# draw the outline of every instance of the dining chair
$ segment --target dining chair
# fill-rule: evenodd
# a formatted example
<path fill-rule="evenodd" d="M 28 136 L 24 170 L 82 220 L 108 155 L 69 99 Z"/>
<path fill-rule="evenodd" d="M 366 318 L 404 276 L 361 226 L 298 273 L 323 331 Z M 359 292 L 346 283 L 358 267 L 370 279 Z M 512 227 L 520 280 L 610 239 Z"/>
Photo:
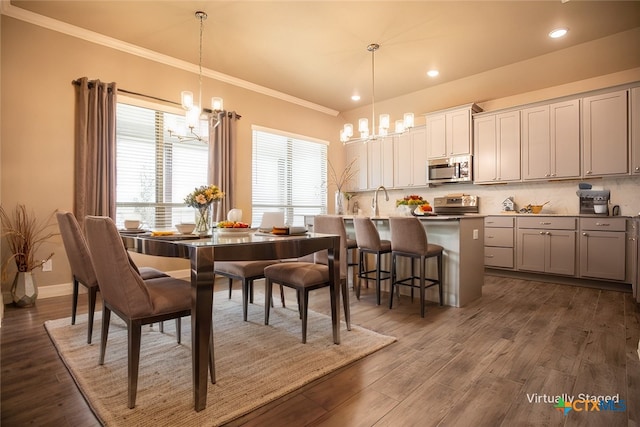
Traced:
<path fill-rule="evenodd" d="M 91 257 L 86 241 L 78 222 L 75 216 L 70 212 L 58 211 L 56 216 L 64 246 L 70 266 L 72 275 L 73 285 L 72 313 L 71 324 L 75 324 L 79 291 L 79 283 L 87 288 L 88 300 L 88 330 L 87 343 L 91 345 L 97 293 L 99 289 L 95 272 L 92 264 Z M 168 275 L 156 269 L 149 267 L 137 267 L 131 258 L 128 259 L 133 268 L 138 269 L 139 273 L 144 280 L 162 277 L 168 277 Z"/>
<path fill-rule="evenodd" d="M 391 279 L 391 272 L 382 268 L 382 254 L 391 254 L 391 242 L 388 240 L 382 240 L 376 227 L 371 218 L 358 216 L 353 218 L 355 231 L 359 252 L 358 283 L 356 289 L 356 295 L 359 300 L 360 296 L 360 284 L 363 279 L 367 284 L 369 280 L 375 280 L 376 286 L 376 299 L 377 305 L 381 305 L 381 283 L 382 281 Z M 373 255 L 375 259 L 375 269 L 368 270 L 367 266 L 366 259 L 369 254 Z"/>
<path fill-rule="evenodd" d="M 392 258 L 392 286 L 390 294 L 389 308 L 392 309 L 394 288 L 398 289 L 399 298 L 399 286 L 409 286 L 413 292 L 417 287 L 420 291 L 420 305 L 421 317 L 425 316 L 425 289 L 437 285 L 439 289 L 439 305 L 443 306 L 443 263 L 443 246 L 429 243 L 426 230 L 419 219 L 412 217 L 390 217 L 389 222 L 391 234 Z M 411 275 L 405 278 L 397 279 L 397 262 L 399 257 L 409 257 L 411 264 Z M 437 278 L 426 277 L 426 261 L 434 256 L 437 260 Z M 415 274 L 415 260 L 419 261 L 419 275 Z M 425 282 L 430 282 L 427 286 Z"/>
<path fill-rule="evenodd" d="M 264 269 L 265 281 L 265 301 L 272 299 L 272 288 L 274 282 L 291 288 L 296 289 L 300 316 L 302 320 L 302 343 L 306 343 L 307 333 L 308 305 L 310 291 L 329 286 L 330 280 L 328 261 L 328 251 L 324 250 L 314 254 L 314 262 L 297 261 L 291 262 L 283 262 L 271 265 Z M 319 215 L 314 218 L 314 232 L 319 233 L 332 234 L 340 236 L 340 283 L 347 329 L 351 331 L 349 303 L 346 277 L 347 271 L 347 250 L 346 246 L 347 238 L 343 217 L 335 215 Z M 269 325 L 270 304 L 265 304 L 265 325 Z"/>
<path fill-rule="evenodd" d="M 136 400 L 141 340 L 141 326 L 191 315 L 191 283 L 168 276 L 145 281 L 131 264 L 126 250 L 113 220 L 108 217 L 87 216 L 85 222 L 87 241 L 103 301 L 103 312 L 99 364 L 104 365 L 111 313 L 113 312 L 126 323 L 128 338 L 128 408 L 134 408 Z M 211 382 L 215 384 L 215 368 L 213 348 L 213 330 L 209 342 L 209 362 Z"/>

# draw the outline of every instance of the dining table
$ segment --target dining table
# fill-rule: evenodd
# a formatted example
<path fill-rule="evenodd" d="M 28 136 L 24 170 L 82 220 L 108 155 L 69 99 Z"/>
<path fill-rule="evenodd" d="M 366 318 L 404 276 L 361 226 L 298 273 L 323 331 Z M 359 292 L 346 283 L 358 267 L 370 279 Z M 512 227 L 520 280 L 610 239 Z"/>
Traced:
<path fill-rule="evenodd" d="M 215 228 L 211 235 L 207 236 L 168 234 L 170 235 L 155 235 L 141 232 L 129 233 L 125 230 L 121 231 L 123 242 L 128 250 L 147 255 L 182 258 L 190 260 L 190 275 L 192 302 L 191 320 L 193 396 L 195 410 L 200 411 L 206 408 L 207 402 L 209 341 L 212 328 L 214 273 L 214 261 L 245 261 L 250 260 L 293 259 L 305 256 L 318 251 L 327 250 L 330 279 L 330 296 L 333 340 L 334 344 L 340 344 L 340 320 L 339 316 L 340 286 L 339 276 L 340 236 L 308 232 L 303 234 L 283 236 L 257 232 L 253 230 L 226 231 Z"/>

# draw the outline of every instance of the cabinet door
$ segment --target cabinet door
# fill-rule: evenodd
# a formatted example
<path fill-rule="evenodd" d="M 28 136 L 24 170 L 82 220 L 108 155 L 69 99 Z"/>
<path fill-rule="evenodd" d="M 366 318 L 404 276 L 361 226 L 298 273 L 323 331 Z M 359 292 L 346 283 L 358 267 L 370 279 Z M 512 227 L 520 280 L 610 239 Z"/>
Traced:
<path fill-rule="evenodd" d="M 411 144 L 412 142 L 409 133 L 404 133 L 394 138 L 394 186 L 397 188 L 405 188 L 410 186 L 413 184 L 412 177 L 412 151 Z"/>
<path fill-rule="evenodd" d="M 533 229 L 517 229 L 517 269 L 524 271 L 545 272 L 545 267 L 546 261 L 545 252 L 546 238 L 545 231 Z"/>
<path fill-rule="evenodd" d="M 412 156 L 412 184 L 416 186 L 425 186 L 427 182 L 426 168 L 427 158 L 426 136 L 426 132 L 424 128 L 420 129 L 413 128 L 409 133 L 411 138 Z"/>
<path fill-rule="evenodd" d="M 632 157 L 631 172 L 635 175 L 640 175 L 640 87 L 631 89 L 630 96 L 631 94 L 631 109 L 630 113 L 631 125 L 631 149 Z"/>
<path fill-rule="evenodd" d="M 518 110 L 513 112 L 503 113 L 496 116 L 497 159 L 496 164 L 497 175 L 496 181 L 511 181 L 520 180 L 521 175 L 520 170 L 521 161 L 520 154 L 520 115 Z"/>
<path fill-rule="evenodd" d="M 617 280 L 625 280 L 626 242 L 626 233 L 622 232 L 590 231 L 582 231 L 580 238 L 580 276 L 584 277 Z"/>
<path fill-rule="evenodd" d="M 378 139 L 368 141 L 366 144 L 367 150 L 367 168 L 368 172 L 367 176 L 368 188 L 376 188 L 381 185 L 382 179 L 382 164 L 381 160 L 382 156 L 381 150 L 382 142 L 381 138 L 376 138 Z"/>
<path fill-rule="evenodd" d="M 480 117 L 474 117 L 474 156 L 473 160 L 474 164 L 474 182 L 495 182 L 496 178 L 496 155 L 497 151 L 496 142 L 496 118 L 494 114 Z"/>
<path fill-rule="evenodd" d="M 552 155 L 551 151 L 550 108 L 547 104 L 542 106 L 526 109 L 521 111 L 522 123 L 522 175 L 523 179 L 528 180 L 549 178 L 551 174 L 550 168 Z"/>
<path fill-rule="evenodd" d="M 597 176 L 628 173 L 628 149 L 627 128 L 628 124 L 627 107 L 627 90 L 583 98 L 583 176 Z"/>
<path fill-rule="evenodd" d="M 456 155 L 471 154 L 471 109 L 465 109 L 458 111 L 454 111 L 447 113 L 445 117 L 446 123 L 446 137 L 445 139 L 448 152 L 448 155 Z"/>
<path fill-rule="evenodd" d="M 550 273 L 575 276 L 576 233 L 572 231 L 566 231 L 553 230 L 545 232 L 547 239 L 545 272 Z"/>
<path fill-rule="evenodd" d="M 579 99 L 552 104 L 550 106 L 551 151 L 550 174 L 552 178 L 565 178 L 580 177 L 580 118 Z"/>
<path fill-rule="evenodd" d="M 382 140 L 381 153 L 382 176 L 380 184 L 388 188 L 394 188 L 394 140 L 397 137 L 387 137 Z"/>
<path fill-rule="evenodd" d="M 367 145 L 360 142 L 352 142 L 354 143 L 347 144 L 345 149 L 347 165 L 354 159 L 357 159 L 354 165 L 357 171 L 356 178 L 347 184 L 347 191 L 361 191 L 367 189 L 367 171 L 368 167 L 367 162 Z"/>
<path fill-rule="evenodd" d="M 426 136 L 427 156 L 429 159 L 434 158 L 441 158 L 447 156 L 446 138 L 446 123 L 445 114 L 439 114 L 435 115 L 426 116 Z"/>

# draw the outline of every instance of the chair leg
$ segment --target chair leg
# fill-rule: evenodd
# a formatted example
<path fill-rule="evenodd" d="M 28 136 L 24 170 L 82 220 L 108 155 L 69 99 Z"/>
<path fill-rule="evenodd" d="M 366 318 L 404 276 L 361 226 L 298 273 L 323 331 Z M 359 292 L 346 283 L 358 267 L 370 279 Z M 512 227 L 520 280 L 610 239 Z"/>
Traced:
<path fill-rule="evenodd" d="M 424 318 L 425 314 L 425 266 L 427 258 L 421 256 L 420 261 L 420 307 L 421 317 Z"/>
<path fill-rule="evenodd" d="M 345 317 L 345 321 L 347 325 L 347 330 L 349 331 L 351 330 L 350 311 L 349 301 L 348 284 L 348 280 L 344 279 L 346 280 L 342 283 L 343 303 Z"/>
<path fill-rule="evenodd" d="M 391 271 L 391 285 L 390 292 L 389 305 L 389 309 L 391 309 L 393 305 L 393 301 L 394 287 L 396 287 L 396 268 L 397 256 L 394 254 L 392 254 Z"/>
<path fill-rule="evenodd" d="M 242 292 L 243 314 L 243 320 L 247 322 L 248 308 L 249 292 L 249 288 L 252 287 L 250 281 L 245 278 L 242 281 Z"/>
<path fill-rule="evenodd" d="M 72 315 L 71 324 L 75 326 L 77 308 L 78 298 L 79 288 L 79 284 L 75 277 L 73 279 L 73 289 L 72 310 Z"/>
<path fill-rule="evenodd" d="M 99 365 L 103 365 L 105 357 L 107 340 L 108 336 L 110 321 L 111 310 L 105 306 L 103 306 L 102 328 L 101 335 L 101 339 L 99 361 Z"/>
<path fill-rule="evenodd" d="M 160 333 L 164 333 L 164 321 L 160 321 L 159 324 L 159 329 Z"/>
<path fill-rule="evenodd" d="M 270 301 L 272 297 L 272 283 L 270 279 L 269 278 L 265 278 L 265 315 L 264 324 L 267 325 L 269 324 L 269 317 L 271 305 L 266 301 Z"/>
<path fill-rule="evenodd" d="M 232 297 L 233 280 L 230 278 L 228 278 L 228 299 L 231 299 Z"/>
<path fill-rule="evenodd" d="M 284 287 L 281 283 L 280 285 L 280 293 L 282 306 L 283 308 L 286 307 L 285 302 Z"/>
<path fill-rule="evenodd" d="M 215 365 L 214 344 L 214 340 L 213 325 L 212 325 L 209 342 L 209 369 L 211 381 L 212 385 L 216 383 Z"/>
<path fill-rule="evenodd" d="M 437 256 L 438 283 L 439 293 L 439 305 L 443 307 L 443 275 L 442 277 L 443 271 L 443 258 L 442 254 L 441 254 Z"/>
<path fill-rule="evenodd" d="M 176 329 L 176 333 L 177 343 L 180 344 L 181 344 L 181 318 L 176 318 L 175 321 Z"/>
<path fill-rule="evenodd" d="M 94 322 L 94 318 L 96 303 L 98 289 L 97 287 L 93 287 L 88 289 L 88 330 L 87 343 L 91 344 L 92 340 L 93 326 Z"/>
<path fill-rule="evenodd" d="M 131 321 L 128 326 L 128 405 L 129 409 L 135 408 L 137 390 L 141 337 L 141 324 L 137 321 Z"/>
<path fill-rule="evenodd" d="M 376 253 L 376 293 L 377 305 L 381 305 L 381 255 L 380 253 Z"/>
<path fill-rule="evenodd" d="M 309 293 L 307 289 L 301 291 L 303 295 L 300 299 L 300 306 L 302 314 L 302 344 L 306 343 L 307 331 L 308 311 L 308 307 Z"/>

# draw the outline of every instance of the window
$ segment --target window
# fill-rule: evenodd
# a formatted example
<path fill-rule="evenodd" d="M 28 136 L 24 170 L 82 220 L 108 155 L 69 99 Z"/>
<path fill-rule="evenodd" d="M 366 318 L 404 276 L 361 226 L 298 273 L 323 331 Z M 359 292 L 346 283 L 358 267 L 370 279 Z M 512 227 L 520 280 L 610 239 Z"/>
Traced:
<path fill-rule="evenodd" d="M 252 203 L 252 212 L 253 226 L 258 226 L 265 211 L 285 211 L 285 223 L 294 226 L 304 226 L 304 215 L 315 215 L 327 213 L 327 171 L 326 167 L 327 153 L 327 144 L 313 139 L 268 129 L 254 127 L 253 132 Z"/>
<path fill-rule="evenodd" d="M 125 103 L 118 103 L 117 108 L 116 132 L 117 168 L 116 209 L 116 223 L 120 228 L 126 219 L 131 218 L 140 219 L 146 228 L 170 228 L 178 222 L 194 222 L 194 210 L 184 205 L 184 197 L 196 187 L 207 183 L 208 144 L 196 141 L 179 142 L 176 137 L 170 139 L 165 125 L 168 121 L 179 126 L 184 126 L 184 116 L 151 108 Z M 206 121 L 202 127 L 206 133 Z"/>

